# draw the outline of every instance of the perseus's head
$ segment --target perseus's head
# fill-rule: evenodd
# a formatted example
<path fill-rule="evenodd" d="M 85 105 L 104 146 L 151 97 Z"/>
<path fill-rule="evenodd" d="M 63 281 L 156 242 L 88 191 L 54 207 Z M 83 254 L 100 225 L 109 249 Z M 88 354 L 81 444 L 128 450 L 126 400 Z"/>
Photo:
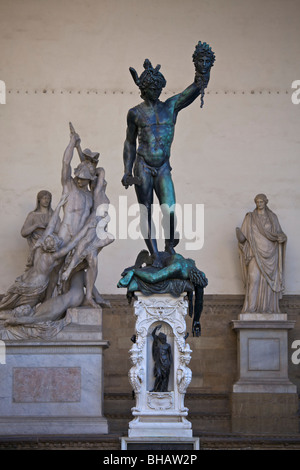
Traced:
<path fill-rule="evenodd" d="M 148 99 L 151 101 L 157 101 L 163 89 L 166 85 L 166 81 L 163 75 L 160 71 L 160 65 L 157 65 L 154 69 L 149 59 L 145 59 L 143 66 L 144 66 L 144 70 L 139 78 L 135 69 L 131 67 L 129 69 L 134 81 L 139 88 L 141 92 L 141 97 L 144 99 Z"/>

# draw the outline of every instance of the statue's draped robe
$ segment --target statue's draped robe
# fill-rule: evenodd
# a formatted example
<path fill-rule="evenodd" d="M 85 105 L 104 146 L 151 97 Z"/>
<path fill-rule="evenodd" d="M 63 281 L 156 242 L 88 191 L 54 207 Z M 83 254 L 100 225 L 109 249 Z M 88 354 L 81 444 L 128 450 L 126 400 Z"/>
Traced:
<path fill-rule="evenodd" d="M 48 284 L 48 279 L 44 284 L 40 284 L 28 283 L 25 278 L 23 274 L 16 279 L 14 284 L 8 289 L 1 299 L 0 306 L 0 310 L 11 310 L 22 305 L 29 305 L 32 307 L 36 305 L 44 299 L 46 291 Z"/>
<path fill-rule="evenodd" d="M 243 280 L 246 288 L 246 294 L 242 312 L 275 313 L 280 313 L 279 300 L 282 296 L 284 289 L 284 273 L 285 251 L 286 243 L 278 244 L 278 234 L 283 234 L 277 217 L 270 209 L 266 208 L 265 215 L 261 216 L 256 209 L 252 213 L 247 213 L 242 225 L 241 230 L 246 239 L 245 243 L 239 243 L 241 265 L 242 267 Z"/>

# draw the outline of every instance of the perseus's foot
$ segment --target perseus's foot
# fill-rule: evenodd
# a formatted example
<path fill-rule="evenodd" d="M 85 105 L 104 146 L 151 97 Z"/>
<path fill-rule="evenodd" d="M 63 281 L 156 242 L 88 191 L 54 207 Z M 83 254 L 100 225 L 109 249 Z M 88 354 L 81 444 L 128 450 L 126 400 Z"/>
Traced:
<path fill-rule="evenodd" d="M 166 246 L 165 251 L 171 255 L 177 254 L 176 253 L 176 252 L 173 246 L 169 245 L 171 246 Z"/>
<path fill-rule="evenodd" d="M 173 240 L 167 239 L 165 242 L 165 252 L 170 253 L 168 254 L 172 255 L 176 254 L 174 247 L 178 244 L 178 240 L 177 243 Z"/>
<path fill-rule="evenodd" d="M 152 267 L 161 269 L 162 268 L 164 267 L 163 263 L 160 256 L 158 255 L 154 255 L 154 261 L 153 259 Z"/>

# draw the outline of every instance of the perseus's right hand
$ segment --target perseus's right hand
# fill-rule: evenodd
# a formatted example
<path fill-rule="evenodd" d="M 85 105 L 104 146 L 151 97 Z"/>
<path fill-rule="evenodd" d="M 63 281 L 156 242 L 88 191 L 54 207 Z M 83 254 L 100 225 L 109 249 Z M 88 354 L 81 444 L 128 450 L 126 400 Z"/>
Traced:
<path fill-rule="evenodd" d="M 133 176 L 132 175 L 127 173 L 125 173 L 121 181 L 122 184 L 127 190 L 130 185 L 129 182 L 129 178 Z"/>

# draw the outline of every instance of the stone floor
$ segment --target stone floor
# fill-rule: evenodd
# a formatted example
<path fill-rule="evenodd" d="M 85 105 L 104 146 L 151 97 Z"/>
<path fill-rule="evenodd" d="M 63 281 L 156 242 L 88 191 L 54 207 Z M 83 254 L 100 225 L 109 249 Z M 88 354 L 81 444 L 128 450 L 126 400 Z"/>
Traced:
<path fill-rule="evenodd" d="M 200 450 L 300 450 L 300 433 L 294 434 L 270 434 L 266 435 L 246 434 L 235 434 L 231 432 L 230 400 L 229 395 L 222 393 L 217 394 L 187 393 L 185 402 L 189 409 L 188 419 L 192 422 L 193 435 L 200 438 Z M 132 419 L 131 408 L 136 403 L 131 393 L 104 393 L 104 414 L 109 424 L 109 434 L 96 436 L 85 435 L 43 436 L 0 436 L 0 450 L 86 450 L 117 451 L 121 449 L 120 438 L 127 435 L 128 423 Z"/>
<path fill-rule="evenodd" d="M 18 436 L 10 437 L 0 436 L 0 451 L 5 450 L 97 450 L 104 451 L 109 450 L 116 451 L 120 450 L 120 435 L 116 434 L 111 434 L 94 437 L 88 436 Z M 194 437 L 200 437 L 200 450 L 204 451 L 207 450 L 300 450 L 300 435 L 270 436 L 240 435 L 216 433 L 194 433 Z"/>

